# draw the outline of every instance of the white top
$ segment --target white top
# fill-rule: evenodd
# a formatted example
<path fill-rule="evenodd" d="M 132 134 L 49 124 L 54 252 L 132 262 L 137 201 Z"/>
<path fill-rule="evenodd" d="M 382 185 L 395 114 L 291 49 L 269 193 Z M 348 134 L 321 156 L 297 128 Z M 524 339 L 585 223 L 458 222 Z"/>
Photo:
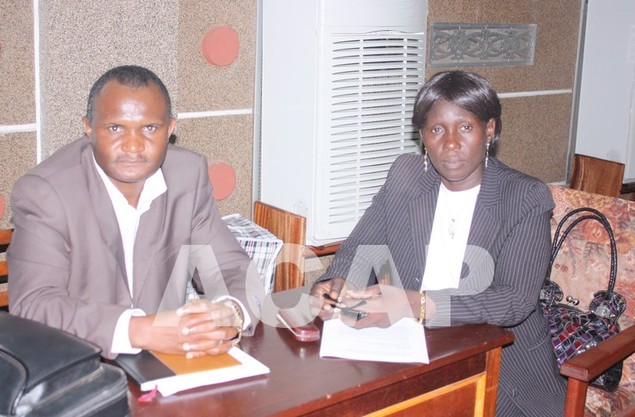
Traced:
<path fill-rule="evenodd" d="M 144 213 L 148 211 L 153 200 L 154 200 L 167 191 L 167 186 L 160 167 L 156 172 L 146 179 L 136 208 L 130 205 L 125 197 L 116 187 L 101 168 L 95 161 L 96 168 L 105 185 L 114 209 L 122 238 L 125 260 L 126 271 L 130 293 L 133 294 L 133 261 L 134 245 L 139 224 L 140 218 Z"/>
<path fill-rule="evenodd" d="M 435 213 L 427 256 L 426 265 L 423 277 L 421 290 L 437 290 L 449 288 L 458 288 L 460 276 L 475 205 L 478 194 L 480 190 L 480 185 L 464 191 L 450 191 L 441 182 Z"/>

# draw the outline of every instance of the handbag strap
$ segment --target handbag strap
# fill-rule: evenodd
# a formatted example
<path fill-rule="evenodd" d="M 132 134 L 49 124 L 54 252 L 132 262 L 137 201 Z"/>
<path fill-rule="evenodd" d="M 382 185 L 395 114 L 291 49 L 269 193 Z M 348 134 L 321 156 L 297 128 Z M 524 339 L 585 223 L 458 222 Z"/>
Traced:
<path fill-rule="evenodd" d="M 617 272 L 617 253 L 615 240 L 613 230 L 608 220 L 604 214 L 597 210 L 589 207 L 582 207 L 570 211 L 560 221 L 556 229 L 552 246 L 551 257 L 547 271 L 546 280 L 548 281 L 557 255 L 565 239 L 577 224 L 585 220 L 596 220 L 603 226 L 608 233 L 611 253 L 610 270 L 608 286 L 608 292 L 612 293 L 615 285 Z M 570 222 L 570 224 L 562 231 L 563 228 L 570 218 L 581 213 L 589 213 L 581 215 Z"/>

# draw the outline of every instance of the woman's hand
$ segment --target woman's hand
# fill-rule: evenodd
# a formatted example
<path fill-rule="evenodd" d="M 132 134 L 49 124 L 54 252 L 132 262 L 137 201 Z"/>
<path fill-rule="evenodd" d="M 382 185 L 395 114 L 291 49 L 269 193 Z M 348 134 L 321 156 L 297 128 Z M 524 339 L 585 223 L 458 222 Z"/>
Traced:
<path fill-rule="evenodd" d="M 311 291 L 312 308 L 318 311 L 318 316 L 324 320 L 328 320 L 334 316 L 340 318 L 345 323 L 352 327 L 358 328 L 371 327 L 378 327 L 385 328 L 405 317 L 419 319 L 421 308 L 421 296 L 418 291 L 406 290 L 390 285 L 375 285 L 359 290 L 347 288 L 345 279 L 341 278 L 332 279 L 314 284 Z M 426 317 L 431 317 L 436 309 L 433 301 L 428 297 L 426 304 Z"/>
<path fill-rule="evenodd" d="M 355 321 L 355 317 L 349 314 L 341 314 L 342 321 L 352 327 L 358 328 L 373 327 L 385 328 L 405 317 L 418 320 L 421 312 L 421 297 L 420 292 L 409 290 L 404 290 L 397 287 L 385 285 L 374 285 L 360 292 L 348 291 L 347 298 L 360 300 L 361 298 L 365 303 L 355 308 L 359 310 L 364 311 L 367 315 Z M 428 296 L 426 303 L 426 317 L 433 315 L 436 309 L 433 301 Z M 353 305 L 345 299 L 344 302 L 349 305 Z"/>
<path fill-rule="evenodd" d="M 318 316 L 324 320 L 330 319 L 338 302 L 340 298 L 345 290 L 345 278 L 338 277 L 329 280 L 315 283 L 312 287 L 310 292 L 311 298 L 311 309 L 315 312 L 317 311 Z"/>
<path fill-rule="evenodd" d="M 327 306 L 333 306 L 345 295 L 346 280 L 340 276 L 326 281 L 315 283 L 311 289 L 311 295 L 319 299 L 326 301 Z"/>

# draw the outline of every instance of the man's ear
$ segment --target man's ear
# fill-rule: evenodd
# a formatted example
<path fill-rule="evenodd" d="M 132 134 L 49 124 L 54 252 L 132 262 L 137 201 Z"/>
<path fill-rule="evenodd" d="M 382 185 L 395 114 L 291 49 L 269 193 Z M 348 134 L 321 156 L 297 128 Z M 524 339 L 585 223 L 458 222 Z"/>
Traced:
<path fill-rule="evenodd" d="M 171 137 L 176 126 L 176 118 L 171 118 L 169 122 L 168 131 L 168 139 Z"/>
<path fill-rule="evenodd" d="M 90 122 L 86 116 L 83 116 L 82 118 L 82 122 L 84 126 L 84 130 L 86 135 L 87 135 L 89 138 L 92 131 L 92 128 Z"/>

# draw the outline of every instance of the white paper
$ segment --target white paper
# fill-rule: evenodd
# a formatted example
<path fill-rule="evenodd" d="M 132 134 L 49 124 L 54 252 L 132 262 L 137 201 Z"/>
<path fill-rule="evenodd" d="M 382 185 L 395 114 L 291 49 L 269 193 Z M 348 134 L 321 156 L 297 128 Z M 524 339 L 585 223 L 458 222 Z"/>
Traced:
<path fill-rule="evenodd" d="M 228 353 L 242 363 L 240 365 L 172 377 L 165 378 L 148 382 L 140 387 L 142 391 L 148 391 L 152 389 L 156 386 L 157 390 L 165 397 L 184 390 L 200 386 L 221 383 L 258 375 L 267 374 L 270 372 L 269 368 L 240 349 L 233 347 Z"/>
<path fill-rule="evenodd" d="M 334 357 L 358 360 L 404 363 L 429 363 L 428 353 L 423 326 L 411 318 L 403 318 L 387 328 L 379 328 L 375 327 L 359 329 L 351 328 L 338 318 L 329 320 L 324 322 L 320 351 L 320 357 Z"/>

